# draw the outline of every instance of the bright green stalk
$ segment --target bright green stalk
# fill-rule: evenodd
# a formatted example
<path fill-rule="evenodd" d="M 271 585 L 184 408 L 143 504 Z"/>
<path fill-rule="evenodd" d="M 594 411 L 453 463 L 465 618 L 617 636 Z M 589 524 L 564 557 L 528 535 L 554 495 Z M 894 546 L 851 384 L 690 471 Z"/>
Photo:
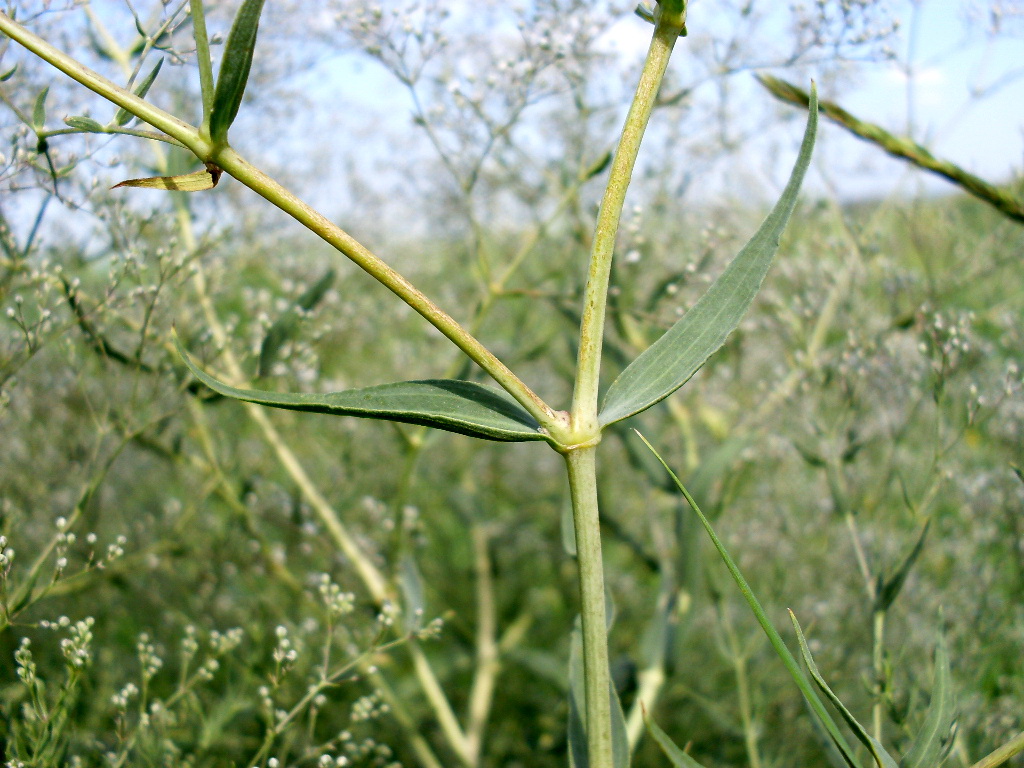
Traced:
<path fill-rule="evenodd" d="M 973 765 L 972 768 L 995 768 L 1003 764 L 1016 755 L 1024 751 L 1024 732 L 1021 732 L 1009 741 Z"/>
<path fill-rule="evenodd" d="M 598 433 L 597 416 L 599 376 L 610 272 L 621 214 L 638 153 L 673 47 L 682 29 L 659 22 L 656 27 L 634 99 L 629 110 L 610 173 L 610 177 L 600 209 L 593 244 L 581 324 L 577 373 L 572 410 L 572 424 L 578 434 Z"/>
<path fill-rule="evenodd" d="M 572 501 L 578 565 L 582 629 L 588 768 L 613 768 L 609 663 L 604 584 L 597 491 L 596 446 L 600 439 L 598 419 L 598 388 L 609 279 L 616 238 L 626 194 L 639 150 L 674 45 L 682 30 L 678 25 L 659 22 L 656 27 L 633 102 L 628 113 L 599 213 L 592 251 L 582 316 L 577 370 L 571 417 L 571 445 L 565 453 Z"/>
<path fill-rule="evenodd" d="M 579 579 L 585 689 L 586 725 L 589 768 L 613 768 L 610 698 L 610 681 L 604 583 L 597 494 L 596 445 L 566 452 L 566 461 L 572 501 Z"/>

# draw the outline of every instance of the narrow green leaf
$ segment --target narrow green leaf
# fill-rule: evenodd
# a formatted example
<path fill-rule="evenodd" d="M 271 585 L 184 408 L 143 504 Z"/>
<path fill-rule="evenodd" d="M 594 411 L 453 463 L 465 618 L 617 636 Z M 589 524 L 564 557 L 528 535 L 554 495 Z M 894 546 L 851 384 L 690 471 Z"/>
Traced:
<path fill-rule="evenodd" d="M 214 93 L 213 104 L 210 117 L 210 136 L 218 144 L 227 142 L 227 132 L 237 115 L 249 76 L 264 0 L 244 0 L 235 18 L 226 43 Z"/>
<path fill-rule="evenodd" d="M 512 399 L 499 390 L 472 382 L 452 380 L 430 380 L 402 382 L 325 394 L 292 394 L 239 389 L 220 382 L 198 368 L 175 337 L 176 348 L 191 372 L 204 384 L 220 394 L 240 400 L 283 409 L 386 420 L 428 426 L 461 434 L 497 441 L 528 441 L 549 439 L 533 418 Z"/>
<path fill-rule="evenodd" d="M 321 301 L 333 284 L 335 277 L 334 269 L 329 269 L 318 280 L 299 296 L 295 303 L 295 308 L 290 308 L 269 328 L 261 346 L 257 376 L 263 377 L 269 374 L 281 348 L 294 334 L 299 325 L 299 316 L 296 308 L 303 311 L 310 311 Z"/>
<path fill-rule="evenodd" d="M 901 591 L 909 574 L 923 549 L 930 526 L 930 519 L 924 523 L 914 546 L 892 576 L 879 580 L 875 601 L 875 611 L 883 612 L 889 609 Z"/>
<path fill-rule="evenodd" d="M 701 764 L 677 746 L 668 734 L 664 732 L 644 709 L 644 722 L 648 732 L 652 737 L 675 768 L 704 768 Z"/>
<path fill-rule="evenodd" d="M 898 768 L 897 763 L 878 741 L 860 724 L 826 683 L 811 655 L 803 632 L 793 612 L 789 611 L 792 623 L 796 632 L 801 653 L 804 661 L 814 681 L 830 701 L 836 708 L 855 735 L 870 752 L 878 768 Z"/>
<path fill-rule="evenodd" d="M 601 426 L 606 426 L 643 411 L 670 395 L 686 383 L 723 344 L 740 322 L 759 290 L 779 246 L 782 234 L 795 206 L 798 193 L 809 163 L 817 129 L 816 91 L 812 90 L 812 102 L 803 142 L 789 181 L 781 197 L 758 231 L 710 288 L 682 318 L 629 365 L 611 385 L 605 396 L 600 417 Z"/>
<path fill-rule="evenodd" d="M 767 616 L 763 608 L 736 564 L 727 551 L 708 520 L 690 493 L 660 455 L 641 433 L 636 433 L 662 465 L 697 516 L 722 559 L 773 648 L 804 697 L 806 701 L 840 751 L 849 768 L 860 768 L 852 749 L 802 671 L 798 663 Z"/>
<path fill-rule="evenodd" d="M 222 173 L 221 169 L 208 163 L 206 169 L 187 174 L 172 176 L 149 177 L 125 180 L 113 186 L 112 189 L 124 187 L 131 187 L 157 189 L 167 191 L 192 192 L 208 190 L 216 186 Z"/>
<path fill-rule="evenodd" d="M 65 118 L 64 122 L 70 127 L 87 132 L 101 133 L 105 132 L 105 127 L 100 123 L 94 119 L 86 116 L 70 116 Z"/>
<path fill-rule="evenodd" d="M 133 91 L 140 98 L 144 98 L 153 84 L 162 66 L 164 59 L 160 59 L 150 72 Z M 115 113 L 115 123 L 119 126 L 123 126 L 129 123 L 136 116 L 122 108 Z"/>
<path fill-rule="evenodd" d="M 936 768 L 942 763 L 955 723 L 955 701 L 952 690 L 949 659 L 944 637 L 940 632 L 935 652 L 933 679 L 930 704 L 923 723 L 910 748 L 900 761 L 899 768 Z"/>
<path fill-rule="evenodd" d="M 414 633 L 421 629 L 425 605 L 424 587 L 421 574 L 412 555 L 407 553 L 400 560 L 399 580 L 404 600 L 403 606 L 405 628 L 408 633 Z"/>
<path fill-rule="evenodd" d="M 0 82 L 5 82 L 12 78 L 16 72 L 18 68 L 18 64 L 16 64 L 8 70 L 2 74 L 0 74 Z"/>
<path fill-rule="evenodd" d="M 48 86 L 43 88 L 37 96 L 34 105 L 32 119 L 33 127 L 38 130 L 44 129 L 46 117 L 46 110 L 45 103 L 48 93 Z"/>

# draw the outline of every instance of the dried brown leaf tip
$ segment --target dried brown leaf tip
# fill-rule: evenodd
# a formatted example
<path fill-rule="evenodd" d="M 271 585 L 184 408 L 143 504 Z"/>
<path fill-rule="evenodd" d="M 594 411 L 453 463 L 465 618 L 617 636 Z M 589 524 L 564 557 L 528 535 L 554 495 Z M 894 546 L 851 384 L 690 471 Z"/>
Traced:
<path fill-rule="evenodd" d="M 159 176 L 125 180 L 113 186 L 112 189 L 123 187 L 132 187 L 156 189 L 167 191 L 194 192 L 208 190 L 216 186 L 219 181 L 222 171 L 219 167 L 211 163 L 207 163 L 204 169 L 187 174 L 172 176 Z"/>

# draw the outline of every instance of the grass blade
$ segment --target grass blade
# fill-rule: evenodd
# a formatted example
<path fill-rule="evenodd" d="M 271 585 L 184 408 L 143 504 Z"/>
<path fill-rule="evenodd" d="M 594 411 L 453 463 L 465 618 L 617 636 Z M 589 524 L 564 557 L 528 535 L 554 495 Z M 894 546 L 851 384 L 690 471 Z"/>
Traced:
<path fill-rule="evenodd" d="M 332 393 L 280 393 L 240 389 L 221 382 L 202 371 L 191 359 L 175 335 L 175 344 L 189 370 L 204 384 L 222 395 L 244 401 L 283 409 L 386 420 L 428 426 L 448 431 L 495 441 L 513 442 L 549 439 L 534 419 L 514 401 L 499 390 L 472 382 L 449 380 L 409 381 Z"/>
<path fill-rule="evenodd" d="M 237 115 L 248 80 L 264 0 L 244 0 L 235 18 L 227 40 L 215 88 L 209 128 L 212 140 L 218 144 L 226 143 L 228 130 Z"/>
<path fill-rule="evenodd" d="M 826 683 L 811 655 L 803 632 L 794 614 L 790 611 L 790 617 L 796 632 L 801 653 L 804 661 L 814 681 L 840 713 L 847 724 L 858 738 L 868 749 L 879 768 L 898 768 L 897 763 L 874 737 L 860 724 Z"/>
<path fill-rule="evenodd" d="M 788 183 L 781 197 L 757 232 L 710 288 L 682 318 L 629 365 L 611 385 L 605 396 L 600 418 L 601 425 L 606 426 L 643 411 L 670 395 L 687 382 L 737 327 L 759 290 L 778 248 L 782 234 L 795 206 L 798 192 L 808 166 L 816 135 L 817 119 L 816 101 L 813 100 L 800 152 Z"/>
<path fill-rule="evenodd" d="M 860 768 L 852 749 L 802 671 L 798 663 L 767 616 L 759 601 L 705 516 L 690 493 L 656 450 L 638 431 L 637 434 L 662 465 L 699 519 L 708 534 L 743 596 L 776 652 L 812 710 L 828 733 L 850 768 Z"/>

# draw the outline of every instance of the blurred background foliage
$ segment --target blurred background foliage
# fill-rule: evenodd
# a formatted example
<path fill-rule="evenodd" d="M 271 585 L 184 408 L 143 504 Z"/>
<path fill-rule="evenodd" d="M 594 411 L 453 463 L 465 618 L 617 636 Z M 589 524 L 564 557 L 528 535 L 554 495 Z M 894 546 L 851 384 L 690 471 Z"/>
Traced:
<path fill-rule="evenodd" d="M 0 742 L 11 765 L 421 765 L 546 766 L 565 765 L 567 664 L 577 588 L 563 520 L 569 502 L 556 457 L 532 444 L 503 445 L 376 422 L 251 411 L 194 385 L 170 344 L 171 325 L 213 371 L 237 363 L 260 387 L 322 392 L 401 379 L 476 376 L 436 334 L 330 251 L 230 181 L 189 197 L 108 188 L 125 177 L 187 169 L 187 159 L 130 138 L 51 134 L 69 114 L 110 120 L 109 109 L 9 44 L 0 47 L 1 86 L 0 317 Z M 825 165 L 796 215 L 761 297 L 724 350 L 672 399 L 605 436 L 601 480 L 615 680 L 628 714 L 642 692 L 662 727 L 709 766 L 805 766 L 825 761 L 800 700 L 685 506 L 629 428 L 638 427 L 688 483 L 780 627 L 790 607 L 805 625 L 821 670 L 850 708 L 898 748 L 916 731 L 928 700 L 936 633 L 947 635 L 960 713 L 949 764 L 968 766 L 1023 728 L 1024 566 L 1023 228 L 965 195 L 902 194 L 853 200 Z M 586 256 L 605 158 L 639 62 L 608 42 L 631 8 L 577 1 L 416 3 L 269 3 L 248 98 L 234 134 L 240 149 L 317 203 L 468 325 L 549 402 L 568 404 Z M 792 111 L 751 86 L 747 70 L 770 68 L 798 81 L 810 74 L 839 97 L 865 62 L 900 55 L 902 5 L 864 1 L 784 4 L 698 2 L 644 154 L 616 263 L 606 369 L 610 379 L 694 301 L 756 227 L 775 175 L 793 156 Z M 176 3 L 7 3 L 23 21 L 121 83 L 136 64 L 138 28 L 153 31 Z M 195 120 L 196 82 L 187 23 L 154 43 L 144 66 L 167 61 L 149 97 Z M 361 86 L 335 75 L 352 61 L 407 101 L 384 122 L 345 105 Z M 996 3 L 959 9 L 980 35 L 1016 34 L 1021 7 Z M 383 577 L 392 601 L 381 604 L 329 529 L 333 513 Z M 436 701 L 424 695 L 422 660 L 478 747 L 459 758 Z M 211 33 L 226 31 L 234 4 L 211 3 Z M 482 719 L 473 693 L 485 667 L 494 686 Z M 641 737 L 634 765 L 662 765 L 661 756 Z M 734 184 L 703 186 L 722 167 Z"/>

